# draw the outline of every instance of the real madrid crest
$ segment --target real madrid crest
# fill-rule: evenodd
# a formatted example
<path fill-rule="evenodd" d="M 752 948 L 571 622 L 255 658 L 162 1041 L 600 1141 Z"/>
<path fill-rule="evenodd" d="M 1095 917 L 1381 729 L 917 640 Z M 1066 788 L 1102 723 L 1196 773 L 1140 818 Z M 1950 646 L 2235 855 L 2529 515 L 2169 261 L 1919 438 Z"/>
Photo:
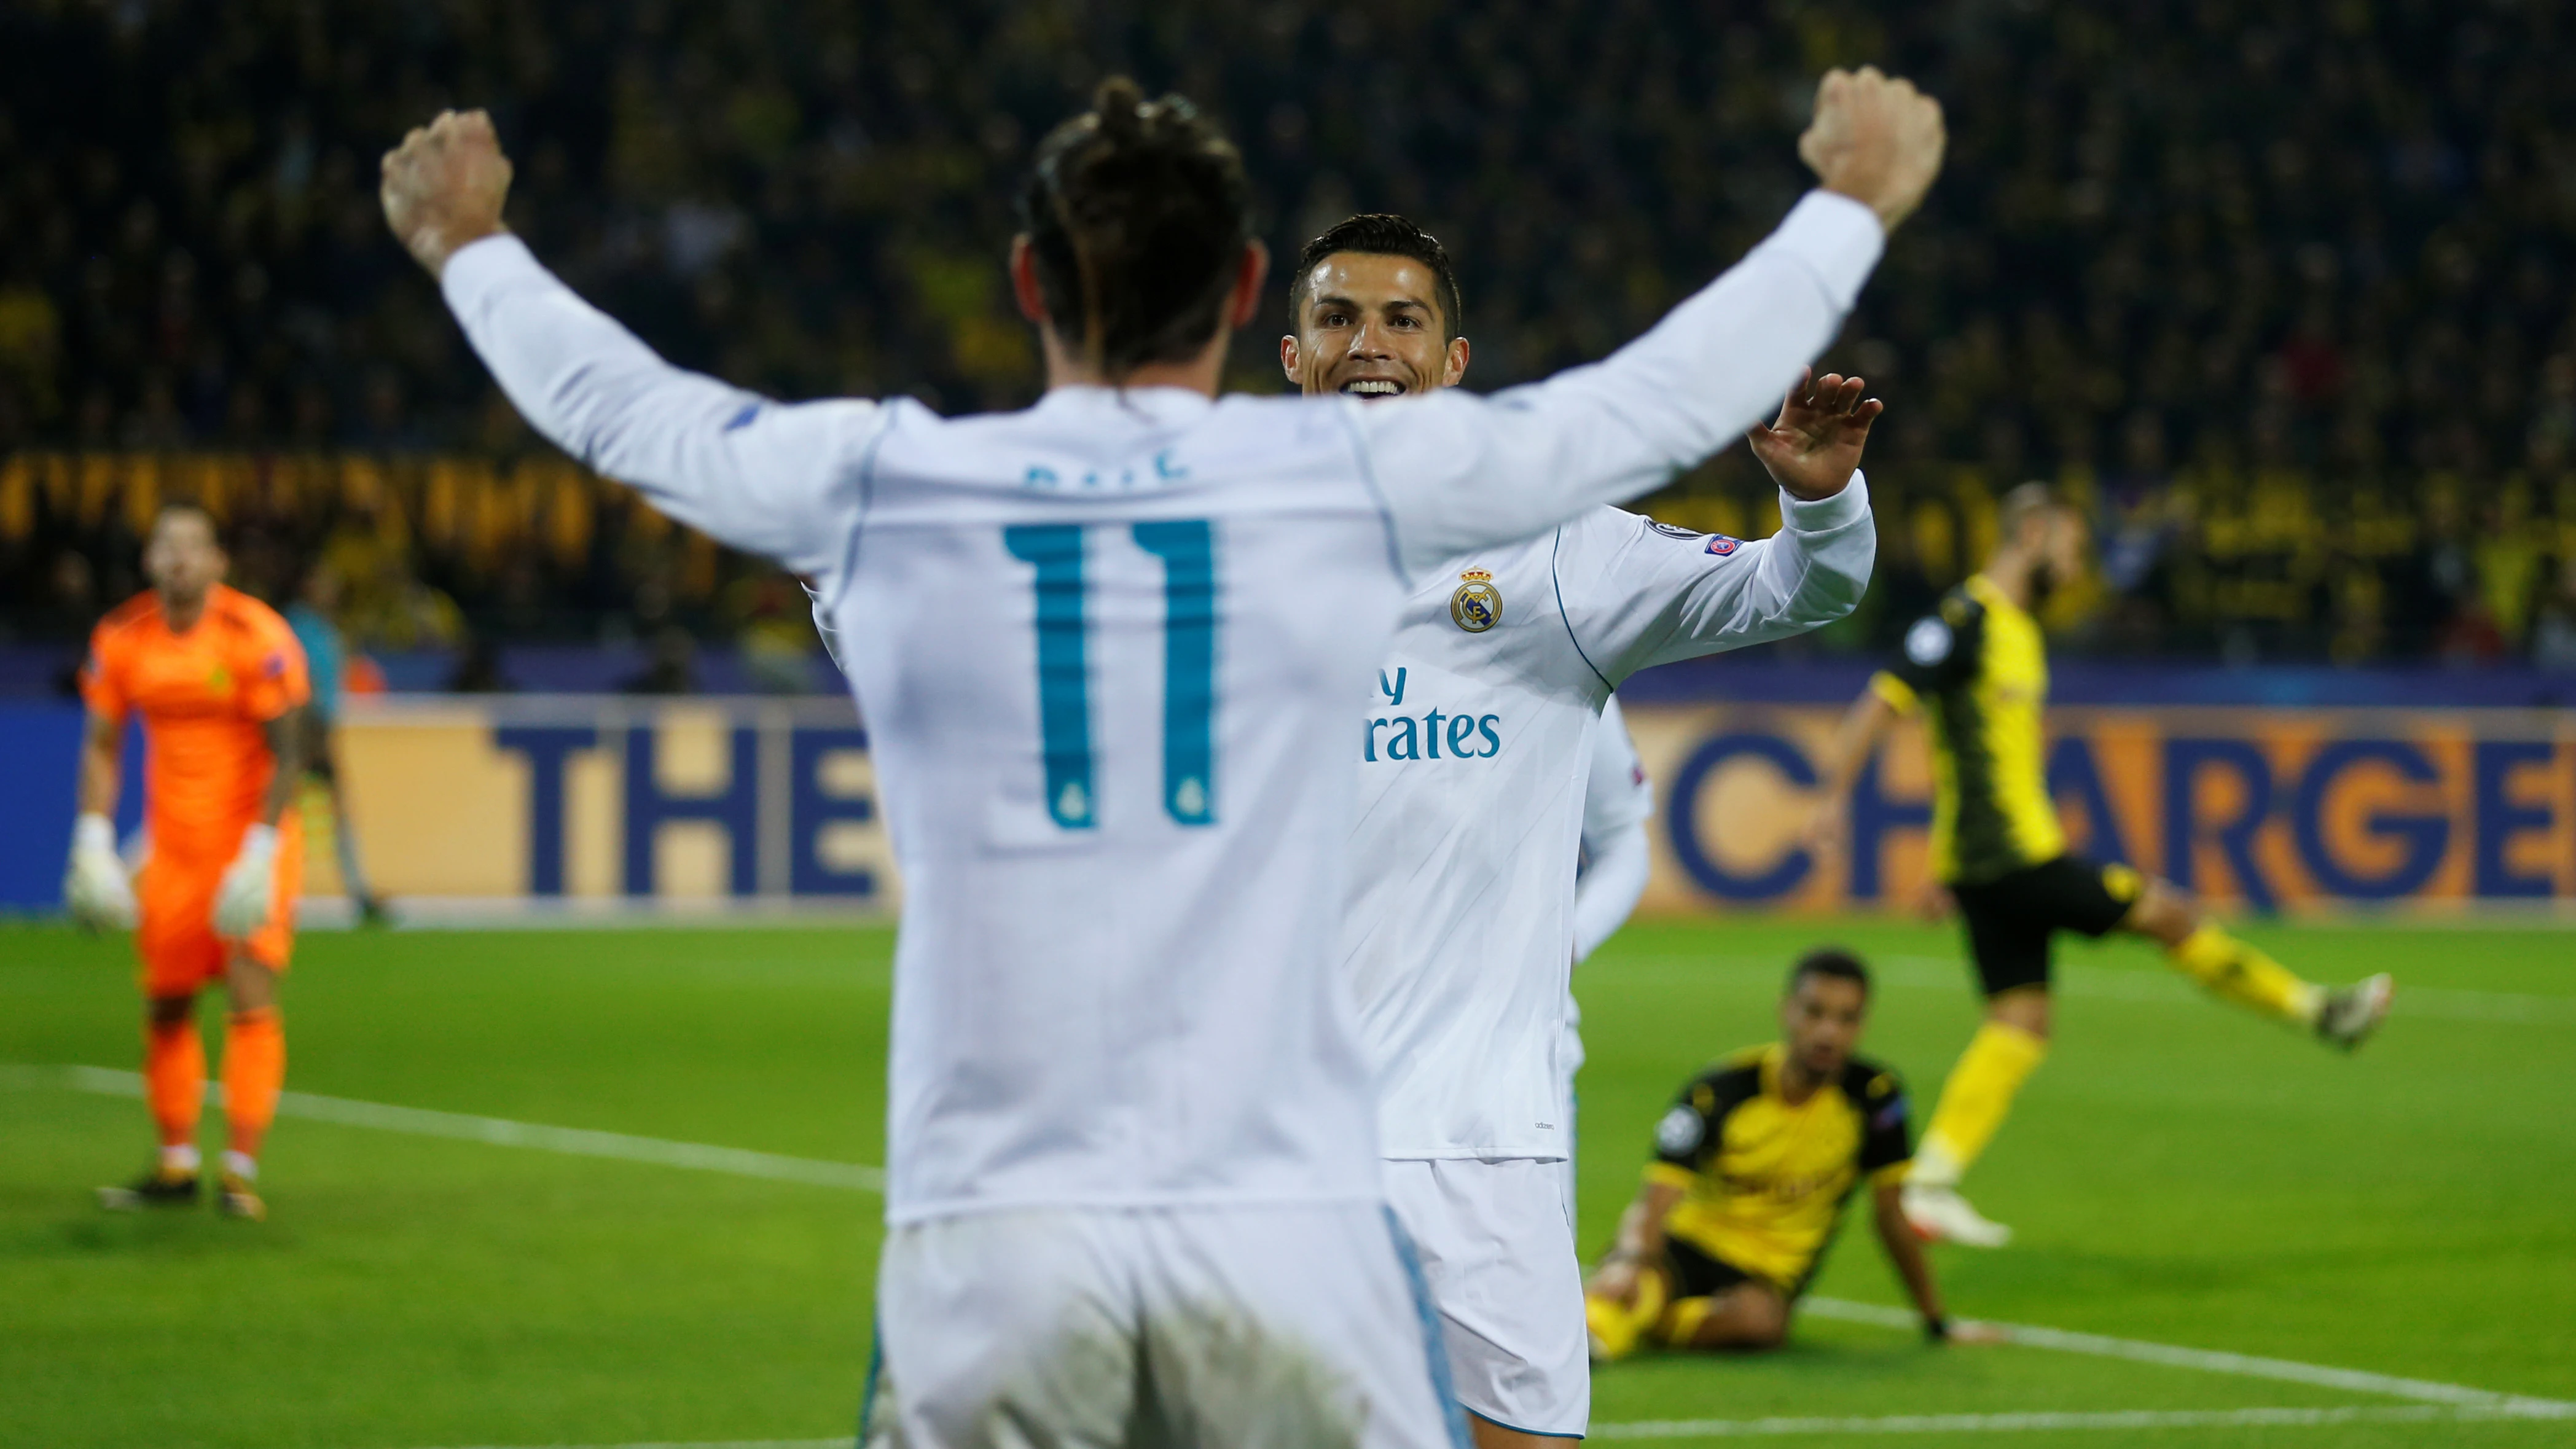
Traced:
<path fill-rule="evenodd" d="M 1454 623 L 1462 630 L 1471 633 L 1486 632 L 1500 622 L 1503 600 L 1490 572 L 1482 569 L 1470 569 L 1461 574 L 1462 582 L 1450 599 L 1450 612 Z"/>

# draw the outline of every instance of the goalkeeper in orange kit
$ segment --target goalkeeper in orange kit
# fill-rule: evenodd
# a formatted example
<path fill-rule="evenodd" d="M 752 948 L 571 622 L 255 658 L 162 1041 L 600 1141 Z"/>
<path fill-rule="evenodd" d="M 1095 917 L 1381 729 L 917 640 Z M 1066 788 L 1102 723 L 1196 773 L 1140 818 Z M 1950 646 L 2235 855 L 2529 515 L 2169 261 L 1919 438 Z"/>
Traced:
<path fill-rule="evenodd" d="M 227 562 L 210 515 L 193 506 L 171 506 L 155 519 L 143 560 L 152 588 L 111 612 L 96 628 L 80 680 L 88 715 L 66 900 L 76 918 L 93 926 L 134 926 L 145 999 L 145 1092 L 162 1144 L 157 1165 L 131 1186 L 99 1189 L 101 1204 L 115 1210 L 194 1204 L 200 1196 L 197 1132 L 206 1066 L 194 1010 L 198 991 L 220 982 L 230 1005 L 222 1064 L 230 1149 L 224 1153 L 218 1206 L 232 1216 L 265 1217 L 256 1186 L 258 1153 L 282 1086 L 286 1058 L 275 993 L 292 945 L 292 905 L 300 884 L 301 827 L 286 807 L 298 782 L 296 717 L 309 696 L 304 657 L 286 623 L 267 606 L 222 584 Z M 116 849 L 113 825 L 125 720 L 138 715 L 145 739 L 145 858 L 131 882 Z"/>

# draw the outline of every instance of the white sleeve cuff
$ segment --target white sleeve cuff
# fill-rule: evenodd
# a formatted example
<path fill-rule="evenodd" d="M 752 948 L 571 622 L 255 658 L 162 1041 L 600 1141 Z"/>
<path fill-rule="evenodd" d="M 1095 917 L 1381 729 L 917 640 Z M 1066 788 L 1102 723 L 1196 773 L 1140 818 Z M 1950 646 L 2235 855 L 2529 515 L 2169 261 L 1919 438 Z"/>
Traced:
<path fill-rule="evenodd" d="M 452 253 L 440 275 L 440 290 L 451 309 L 462 317 L 470 312 L 477 301 L 515 280 L 548 275 L 529 249 L 513 234 L 505 232 L 478 239 Z"/>
<path fill-rule="evenodd" d="M 1849 311 L 1884 251 L 1887 235 L 1875 212 L 1864 204 L 1840 194 L 1819 189 L 1807 192 L 1766 241 L 1763 248 L 1778 248 L 1793 256 L 1815 276 L 1839 310 Z"/>
<path fill-rule="evenodd" d="M 1797 500 L 1784 489 L 1779 495 L 1783 528 L 1803 533 L 1820 533 L 1843 527 L 1869 516 L 1869 498 L 1865 474 L 1857 468 L 1846 486 L 1834 496 L 1814 501 Z"/>

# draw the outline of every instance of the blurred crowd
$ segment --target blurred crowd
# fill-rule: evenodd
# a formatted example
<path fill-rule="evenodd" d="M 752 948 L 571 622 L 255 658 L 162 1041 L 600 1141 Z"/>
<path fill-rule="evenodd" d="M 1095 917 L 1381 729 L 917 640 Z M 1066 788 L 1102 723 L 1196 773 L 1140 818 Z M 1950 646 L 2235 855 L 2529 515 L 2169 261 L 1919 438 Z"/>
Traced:
<path fill-rule="evenodd" d="M 1883 573 L 1867 616 L 1813 647 L 1871 648 L 1971 565 L 2002 488 L 2049 477 L 2092 505 L 2103 564 L 2065 620 L 2079 647 L 2116 654 L 2353 661 L 2431 656 L 2576 662 L 2576 114 L 2556 93 L 2576 14 L 2535 0 L 2225 0 L 2081 7 L 2002 0 L 1398 4 L 777 0 L 416 0 L 367 6 L 314 0 L 15 0 L 0 19 L 0 617 L 20 636 L 76 631 L 135 582 L 133 526 L 145 499 L 208 492 L 226 505 L 247 583 L 283 595 L 326 575 L 362 648 L 528 637 L 784 637 L 800 606 L 792 583 L 711 547 L 576 473 L 519 426 L 376 214 L 374 156 L 442 105 L 489 105 L 519 165 L 512 221 L 566 278 L 676 360 L 781 395 L 911 393 L 947 411 L 1019 404 L 1037 391 L 1035 350 L 1000 286 L 1010 190 L 1035 138 L 1113 68 L 1206 100 L 1243 144 L 1275 255 L 1354 209 L 1404 210 L 1444 236 L 1461 263 L 1477 386 L 1517 382 L 1616 346 L 1767 229 L 1805 183 L 1792 148 L 1816 71 L 1871 59 L 1915 75 L 1950 104 L 1951 166 L 1826 365 L 1864 373 L 1890 406 L 1870 463 L 1882 505 Z M 1760 531 L 1765 492 L 1739 449 L 1649 505 L 1675 520 Z M 1274 390 L 1277 301 L 1236 353 L 1235 384 Z"/>

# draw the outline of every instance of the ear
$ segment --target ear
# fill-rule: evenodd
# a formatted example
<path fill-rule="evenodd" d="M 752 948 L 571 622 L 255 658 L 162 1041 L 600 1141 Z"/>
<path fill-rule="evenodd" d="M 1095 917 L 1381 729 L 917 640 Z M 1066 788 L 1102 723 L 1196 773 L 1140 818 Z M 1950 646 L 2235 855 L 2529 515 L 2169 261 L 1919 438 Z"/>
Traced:
<path fill-rule="evenodd" d="M 1466 338 L 1459 337 L 1451 340 L 1448 346 L 1446 364 L 1444 369 L 1443 386 L 1456 386 L 1461 380 L 1468 366 L 1470 355 L 1470 344 Z"/>
<path fill-rule="evenodd" d="M 1012 243 L 1008 265 L 1014 298 L 1021 315 L 1028 321 L 1041 327 L 1049 325 L 1042 289 L 1035 270 L 1034 249 L 1028 234 L 1015 235 Z"/>
<path fill-rule="evenodd" d="M 1269 265 L 1269 254 L 1265 244 L 1254 238 L 1244 248 L 1226 313 L 1228 330 L 1238 330 L 1250 324 L 1258 314 Z"/>
<path fill-rule="evenodd" d="M 1292 384 L 1299 384 L 1299 357 L 1300 351 L 1297 338 L 1294 334 L 1285 334 L 1280 338 L 1279 349 L 1280 361 L 1285 375 Z"/>

